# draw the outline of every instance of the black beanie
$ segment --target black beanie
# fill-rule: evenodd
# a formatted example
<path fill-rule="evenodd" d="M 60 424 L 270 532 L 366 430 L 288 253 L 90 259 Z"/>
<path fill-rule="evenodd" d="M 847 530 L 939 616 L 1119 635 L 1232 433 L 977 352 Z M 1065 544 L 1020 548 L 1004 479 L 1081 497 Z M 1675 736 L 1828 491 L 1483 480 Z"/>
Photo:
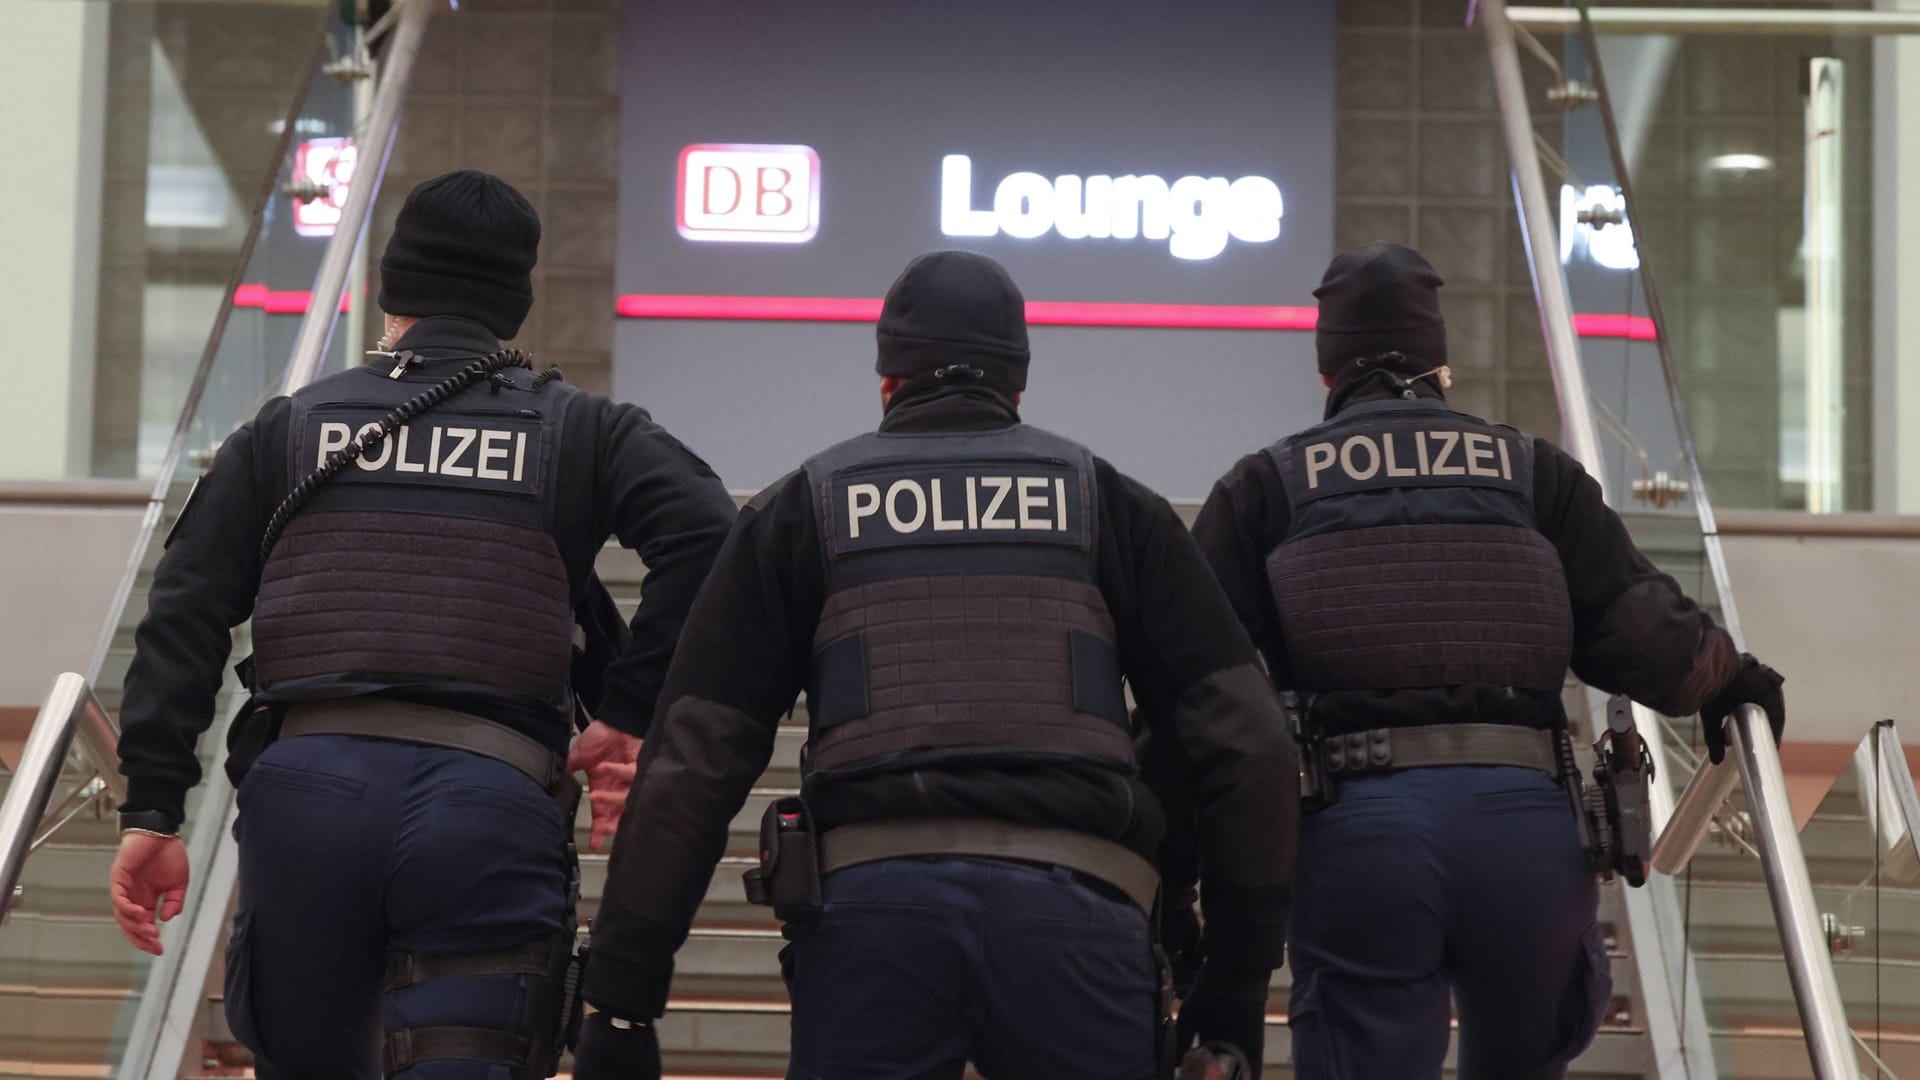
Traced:
<path fill-rule="evenodd" d="M 515 338 L 533 302 L 531 271 L 536 261 L 541 228 L 536 211 L 519 191 L 494 175 L 474 170 L 459 170 L 422 182 L 406 196 L 380 264 L 382 282 L 377 305 L 387 313 L 406 316 L 460 316 L 479 322 L 501 339 Z"/>
<path fill-rule="evenodd" d="M 1400 351 L 1436 367 L 1446 362 L 1446 334 L 1437 292 L 1444 282 L 1428 261 L 1416 251 L 1398 244 L 1379 242 L 1335 255 L 1314 295 L 1320 302 L 1316 331 L 1319 372 L 1333 376 L 1354 359 L 1389 352 Z"/>
<path fill-rule="evenodd" d="M 923 254 L 912 261 L 889 288 L 876 328 L 879 374 L 909 378 L 955 364 L 966 364 L 983 370 L 989 383 L 1013 393 L 1025 389 L 1030 359 L 1024 297 L 1004 268 L 992 259 L 974 252 L 946 250 Z"/>

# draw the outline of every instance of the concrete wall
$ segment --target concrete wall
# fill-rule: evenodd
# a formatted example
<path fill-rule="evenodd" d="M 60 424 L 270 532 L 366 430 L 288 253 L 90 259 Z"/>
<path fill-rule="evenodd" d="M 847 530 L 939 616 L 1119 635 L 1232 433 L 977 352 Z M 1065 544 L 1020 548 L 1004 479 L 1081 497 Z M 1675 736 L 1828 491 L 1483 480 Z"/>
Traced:
<path fill-rule="evenodd" d="M 1735 534 L 1723 540 L 1747 647 L 1786 674 L 1790 741 L 1856 744 L 1872 722 L 1890 717 L 1900 725 L 1906 745 L 1920 745 L 1920 666 L 1913 651 L 1920 637 L 1920 539 L 1880 536 Z"/>
<path fill-rule="evenodd" d="M 0 551 L 5 553 L 4 566 L 0 566 L 0 610 L 5 619 L 0 638 L 0 707 L 37 705 L 58 672 L 82 667 L 89 661 L 107 607 L 129 558 L 142 515 L 140 507 L 100 507 L 0 505 Z"/>
<path fill-rule="evenodd" d="M 0 621 L 0 725 L 0 765 L 13 766 L 38 706 L 59 671 L 82 669 L 90 658 L 107 607 L 130 555 L 143 513 L 139 506 L 34 505 L 0 498 Z"/>

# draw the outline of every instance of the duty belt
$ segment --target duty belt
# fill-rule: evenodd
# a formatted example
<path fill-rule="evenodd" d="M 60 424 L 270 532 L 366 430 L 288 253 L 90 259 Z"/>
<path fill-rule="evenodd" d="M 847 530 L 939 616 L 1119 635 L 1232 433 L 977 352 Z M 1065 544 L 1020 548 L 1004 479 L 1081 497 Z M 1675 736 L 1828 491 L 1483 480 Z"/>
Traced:
<path fill-rule="evenodd" d="M 1145 914 L 1153 912 L 1160 875 L 1145 858 L 1117 843 L 1074 830 L 1029 826 L 1000 820 L 965 818 L 922 818 L 843 825 L 827 832 L 821 837 L 820 874 L 885 859 L 921 856 L 968 857 L 1055 865 L 1087 875 L 1118 889 Z"/>
<path fill-rule="evenodd" d="M 566 769 L 566 760 L 532 738 L 499 723 L 462 712 L 389 699 L 359 698 L 288 705 L 280 733 L 281 738 L 321 735 L 338 735 L 372 738 L 459 750 L 498 760 L 524 773 L 562 804 L 563 811 L 570 815 L 579 798 L 579 786 Z"/>
<path fill-rule="evenodd" d="M 1328 776 L 1351 776 L 1417 767 L 1469 765 L 1515 766 L 1535 769 L 1554 776 L 1559 775 L 1553 732 L 1500 724 L 1464 723 L 1374 729 L 1347 734 L 1322 736 L 1316 741 L 1321 765 Z"/>

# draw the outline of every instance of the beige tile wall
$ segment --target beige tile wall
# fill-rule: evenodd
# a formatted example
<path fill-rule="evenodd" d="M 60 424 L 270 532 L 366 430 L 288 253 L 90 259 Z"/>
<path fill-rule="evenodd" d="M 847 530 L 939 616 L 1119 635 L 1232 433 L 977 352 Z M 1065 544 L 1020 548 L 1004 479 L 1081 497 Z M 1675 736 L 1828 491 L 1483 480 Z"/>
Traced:
<path fill-rule="evenodd" d="M 620 0 L 468 0 L 460 12 L 433 18 L 370 235 L 371 251 L 382 250 L 401 201 L 412 185 L 445 171 L 466 166 L 494 172 L 519 187 L 542 214 L 544 236 L 535 281 L 536 304 L 516 344 L 563 368 L 569 383 L 604 393 L 611 383 L 615 195 L 617 179 Z M 369 296 L 378 295 L 378 267 L 373 268 Z"/>

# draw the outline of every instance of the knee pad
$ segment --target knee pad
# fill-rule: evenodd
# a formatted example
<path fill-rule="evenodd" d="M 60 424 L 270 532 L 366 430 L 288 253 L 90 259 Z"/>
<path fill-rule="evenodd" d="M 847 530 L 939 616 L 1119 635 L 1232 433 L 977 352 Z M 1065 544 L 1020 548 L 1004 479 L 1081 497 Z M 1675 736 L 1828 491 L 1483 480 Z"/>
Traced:
<path fill-rule="evenodd" d="M 477 954 L 431 955 L 396 950 L 390 957 L 385 990 L 390 992 L 439 978 L 514 975 L 525 981 L 516 1029 L 507 1031 L 476 1027 L 444 1026 L 396 1029 L 387 1033 L 384 1048 L 384 1074 L 388 1077 L 428 1060 L 463 1060 L 507 1065 L 514 1080 L 543 1080 L 556 1074 L 567 1039 L 566 1027 L 578 1010 L 570 1006 L 578 981 L 574 957 L 575 932 L 569 927 L 552 935 L 509 950 Z"/>

